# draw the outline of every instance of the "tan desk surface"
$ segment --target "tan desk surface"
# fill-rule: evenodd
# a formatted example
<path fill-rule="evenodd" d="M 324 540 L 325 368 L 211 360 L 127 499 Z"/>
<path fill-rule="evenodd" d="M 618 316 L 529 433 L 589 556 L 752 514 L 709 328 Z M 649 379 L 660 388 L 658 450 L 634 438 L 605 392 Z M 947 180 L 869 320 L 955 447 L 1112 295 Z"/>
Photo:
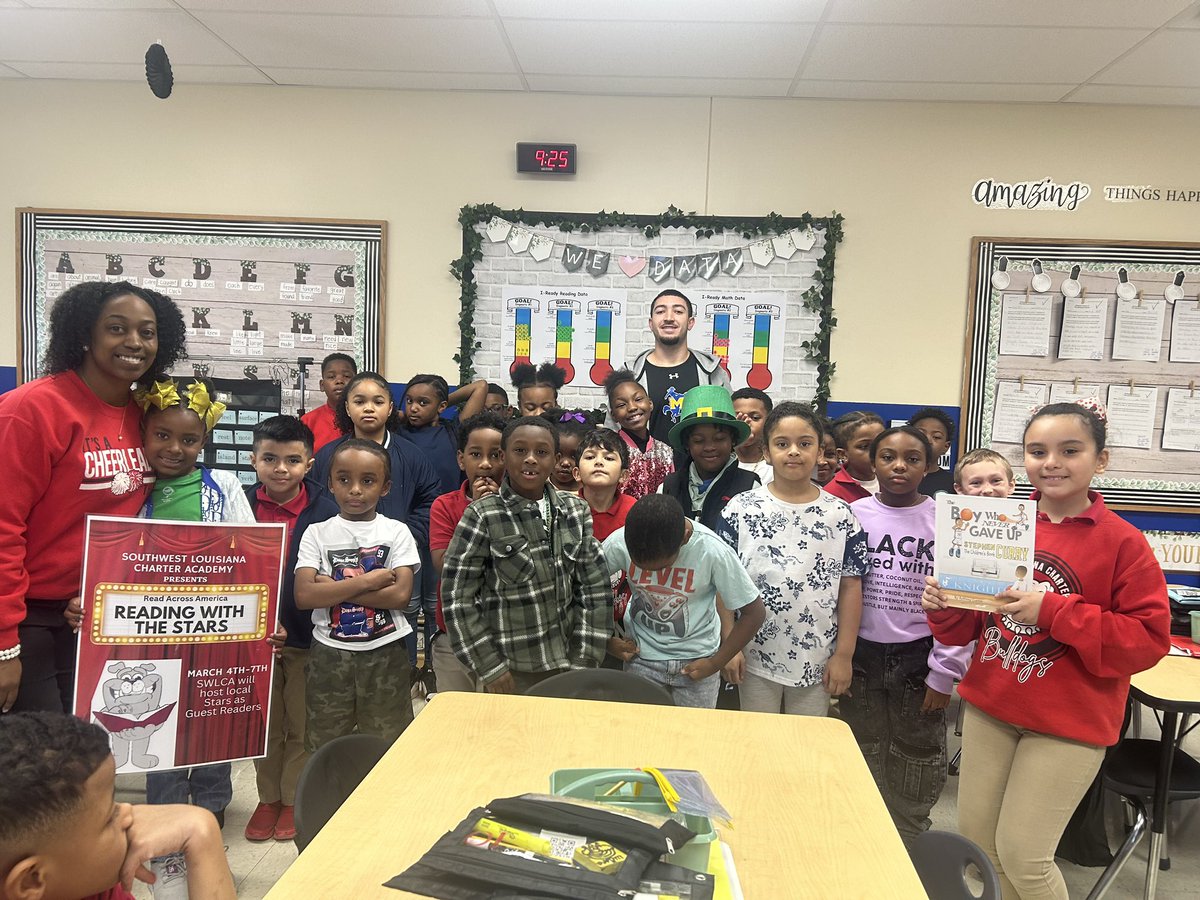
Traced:
<path fill-rule="evenodd" d="M 721 835 L 731 848 L 747 900 L 862 898 L 925 898 L 925 894 L 848 727 L 839 720 L 505 695 L 447 693 L 436 696 L 267 896 L 272 900 L 303 897 L 398 898 L 418 896 L 382 887 L 383 882 L 404 870 L 473 808 L 492 799 L 527 792 L 548 792 L 550 773 L 561 768 L 657 766 L 700 770 L 734 819 L 735 829 Z"/>
<path fill-rule="evenodd" d="M 1174 703 L 1194 703 L 1200 705 L 1200 659 L 1171 655 L 1163 658 L 1153 668 L 1132 676 L 1131 683 L 1134 688 L 1152 697 Z"/>

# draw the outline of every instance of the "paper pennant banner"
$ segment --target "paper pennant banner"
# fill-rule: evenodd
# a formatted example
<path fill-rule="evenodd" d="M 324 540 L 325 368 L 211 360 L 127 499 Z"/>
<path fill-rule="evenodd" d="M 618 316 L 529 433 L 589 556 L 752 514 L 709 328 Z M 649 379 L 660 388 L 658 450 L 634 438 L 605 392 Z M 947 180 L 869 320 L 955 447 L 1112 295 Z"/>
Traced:
<path fill-rule="evenodd" d="M 648 262 L 645 257 L 625 256 L 621 256 L 618 260 L 618 265 L 622 272 L 628 277 L 633 278 L 644 270 Z"/>
<path fill-rule="evenodd" d="M 697 269 L 697 259 L 696 255 L 682 256 L 674 257 L 673 269 L 673 273 L 676 280 L 682 283 L 686 283 L 692 279 L 696 273 Z"/>
<path fill-rule="evenodd" d="M 584 248 L 570 244 L 566 244 L 563 251 L 562 258 L 563 267 L 569 272 L 574 272 L 579 270 L 583 265 L 589 252 Z"/>
<path fill-rule="evenodd" d="M 814 230 L 810 227 L 805 229 L 794 229 L 790 232 L 792 239 L 796 246 L 800 251 L 806 251 L 811 249 L 816 243 L 816 235 Z"/>
<path fill-rule="evenodd" d="M 649 259 L 649 269 L 648 274 L 652 281 L 656 283 L 660 283 L 673 273 L 673 258 L 668 256 L 651 256 Z"/>
<path fill-rule="evenodd" d="M 499 217 L 493 217 L 489 222 L 485 230 L 488 237 L 491 242 L 498 242 L 506 240 L 512 228 L 512 223 Z"/>
<path fill-rule="evenodd" d="M 757 266 L 764 267 L 768 265 L 774 258 L 775 254 L 771 239 L 766 239 L 749 245 L 749 251 L 751 259 Z"/>
<path fill-rule="evenodd" d="M 540 235 L 534 234 L 528 247 L 528 251 L 532 258 L 540 262 L 547 260 L 552 255 L 554 247 L 554 242 L 550 238 Z"/>
<path fill-rule="evenodd" d="M 711 252 L 697 255 L 697 273 L 705 280 L 710 280 L 720 269 L 720 252 Z"/>
<path fill-rule="evenodd" d="M 507 242 L 512 252 L 519 254 L 525 252 L 528 248 L 533 237 L 533 233 L 526 229 L 519 227 L 514 227 L 508 238 Z"/>
<path fill-rule="evenodd" d="M 744 248 L 720 251 L 720 268 L 723 273 L 728 275 L 735 276 L 739 274 L 744 265 L 745 257 Z"/>
<path fill-rule="evenodd" d="M 775 256 L 788 259 L 796 253 L 798 248 L 793 239 L 791 232 L 787 232 L 782 235 L 774 237 L 771 241 Z"/>
<path fill-rule="evenodd" d="M 609 252 L 594 250 L 589 250 L 586 255 L 584 269 L 594 277 L 598 277 L 607 274 L 611 256 Z"/>

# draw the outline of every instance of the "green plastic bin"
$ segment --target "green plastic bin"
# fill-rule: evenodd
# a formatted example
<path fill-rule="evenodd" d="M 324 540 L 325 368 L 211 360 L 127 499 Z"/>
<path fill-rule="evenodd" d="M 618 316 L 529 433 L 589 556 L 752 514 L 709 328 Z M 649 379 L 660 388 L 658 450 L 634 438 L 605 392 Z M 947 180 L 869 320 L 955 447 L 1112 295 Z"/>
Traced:
<path fill-rule="evenodd" d="M 550 781 L 550 794 L 594 802 L 671 817 L 696 833 L 696 837 L 667 857 L 669 862 L 700 872 L 708 872 L 710 844 L 719 838 L 709 817 L 693 815 L 680 811 L 672 812 L 667 805 L 657 784 L 651 774 L 631 769 L 606 769 L 584 768 L 558 770 L 552 773 Z"/>

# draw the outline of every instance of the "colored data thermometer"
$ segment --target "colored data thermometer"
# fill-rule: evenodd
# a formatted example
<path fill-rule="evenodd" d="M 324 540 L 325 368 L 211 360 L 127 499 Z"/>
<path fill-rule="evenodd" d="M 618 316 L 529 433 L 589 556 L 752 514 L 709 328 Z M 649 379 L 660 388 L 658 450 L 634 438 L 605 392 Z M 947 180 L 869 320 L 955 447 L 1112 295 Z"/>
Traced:
<path fill-rule="evenodd" d="M 514 333 L 514 360 L 510 367 L 510 376 L 517 366 L 530 363 L 532 320 L 532 308 L 528 306 L 519 306 L 513 307 L 510 303 L 510 308 L 514 313 L 515 328 Z"/>
<path fill-rule="evenodd" d="M 594 362 L 589 371 L 590 380 L 597 385 L 602 385 L 605 379 L 613 370 L 611 363 L 611 346 L 612 312 L 608 310 L 595 310 L 595 339 Z"/>
<path fill-rule="evenodd" d="M 771 385 L 773 377 L 769 367 L 771 320 L 779 316 L 778 307 L 757 305 L 751 308 L 756 310 L 753 320 L 752 364 L 746 376 L 747 386 L 763 391 Z M 756 312 L 764 309 L 769 311 L 765 313 Z"/>
<path fill-rule="evenodd" d="M 564 382 L 568 384 L 573 381 L 575 372 L 571 359 L 574 328 L 573 324 L 574 310 L 570 308 L 558 308 L 556 315 L 556 332 L 555 336 L 556 354 L 555 365 L 566 373 Z"/>
<path fill-rule="evenodd" d="M 576 171 L 576 159 L 577 149 L 575 144 L 517 143 L 517 173 L 573 175 Z"/>
<path fill-rule="evenodd" d="M 706 308 L 706 314 L 712 318 L 713 324 L 711 347 L 712 353 L 725 373 L 730 375 L 729 362 L 730 334 L 731 320 L 737 316 L 736 310 L 727 304 L 713 304 Z"/>

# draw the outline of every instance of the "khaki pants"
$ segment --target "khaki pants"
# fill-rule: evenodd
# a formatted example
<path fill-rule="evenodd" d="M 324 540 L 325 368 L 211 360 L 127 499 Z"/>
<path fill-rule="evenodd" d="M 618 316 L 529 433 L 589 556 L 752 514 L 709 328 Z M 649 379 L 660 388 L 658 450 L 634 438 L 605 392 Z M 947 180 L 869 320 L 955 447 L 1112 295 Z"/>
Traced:
<path fill-rule="evenodd" d="M 296 783 L 309 755 L 304 746 L 306 710 L 305 667 L 309 654 L 308 650 L 285 646 L 276 659 L 266 743 L 266 756 L 255 761 L 257 787 L 260 802 L 294 805 Z"/>
<path fill-rule="evenodd" d="M 477 692 L 479 688 L 477 676 L 458 659 L 451 648 L 449 635 L 442 631 L 434 638 L 431 656 L 438 692 Z"/>
<path fill-rule="evenodd" d="M 960 831 L 985 851 L 998 870 L 1005 900 L 1068 900 L 1068 890 L 1054 859 L 1055 849 L 1076 807 L 1091 784 L 1103 760 L 1106 749 L 1015 727 L 992 717 L 966 703 L 962 743 L 963 749 L 958 798 Z"/>
<path fill-rule="evenodd" d="M 828 715 L 830 699 L 823 685 L 804 687 L 786 686 L 750 672 L 746 672 L 740 686 L 741 707 L 742 711 L 803 715 L 823 717 Z"/>

